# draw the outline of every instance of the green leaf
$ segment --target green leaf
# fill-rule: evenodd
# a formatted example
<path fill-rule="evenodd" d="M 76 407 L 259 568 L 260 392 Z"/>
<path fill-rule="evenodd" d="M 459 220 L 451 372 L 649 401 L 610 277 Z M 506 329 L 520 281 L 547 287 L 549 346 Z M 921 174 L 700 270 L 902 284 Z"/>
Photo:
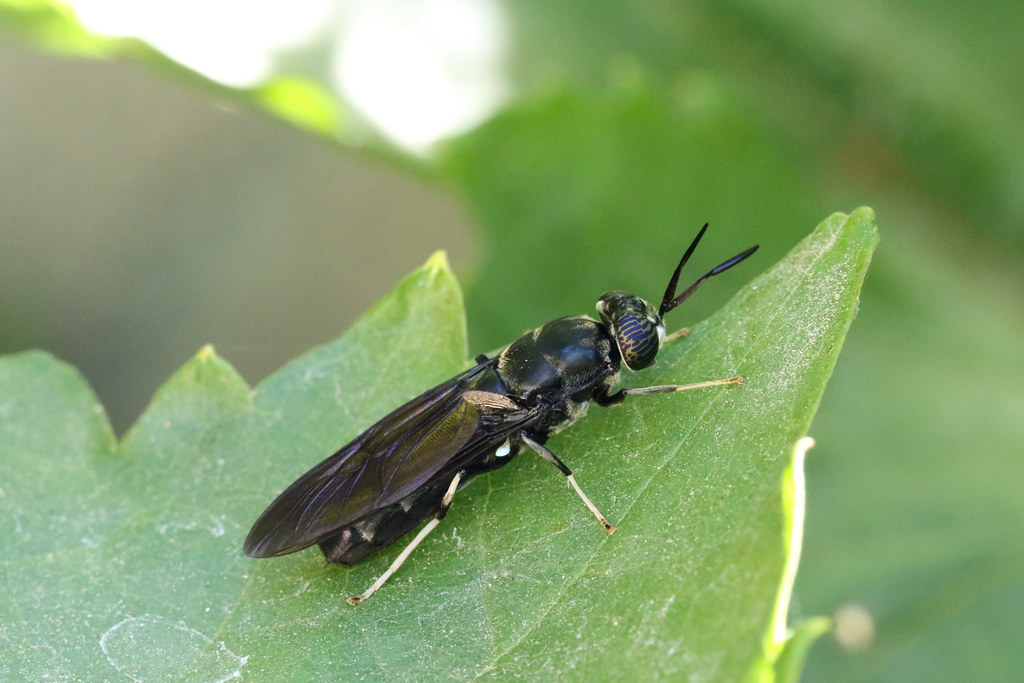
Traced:
<path fill-rule="evenodd" d="M 870 209 L 828 219 L 784 260 L 745 286 L 728 306 L 662 353 L 655 368 L 627 380 L 634 385 L 692 381 L 743 373 L 744 386 L 635 398 L 615 410 L 600 411 L 548 442 L 619 531 L 607 537 L 551 466 L 528 456 L 475 482 L 457 496 L 447 519 L 378 594 L 354 609 L 342 599 L 363 590 L 396 556 L 393 547 L 351 569 L 326 565 L 315 549 L 274 560 L 251 560 L 239 550 L 248 527 L 277 491 L 394 406 L 467 364 L 461 293 L 440 255 L 404 281 L 339 340 L 299 358 L 251 391 L 232 368 L 206 347 L 171 378 L 119 446 L 91 392 L 74 370 L 39 352 L 0 359 L 0 514 L 5 588 L 0 603 L 0 678 L 108 678 L 209 680 L 242 675 L 248 680 L 387 678 L 631 677 L 674 676 L 737 681 L 764 661 L 793 530 L 781 491 L 794 444 L 807 430 L 851 320 L 876 236 Z"/>

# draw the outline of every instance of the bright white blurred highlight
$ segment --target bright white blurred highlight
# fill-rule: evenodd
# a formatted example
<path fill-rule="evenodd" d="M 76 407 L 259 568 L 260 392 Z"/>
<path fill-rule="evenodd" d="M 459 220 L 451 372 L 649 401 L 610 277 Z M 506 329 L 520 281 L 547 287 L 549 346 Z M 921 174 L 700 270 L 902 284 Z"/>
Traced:
<path fill-rule="evenodd" d="M 481 122 L 501 104 L 508 89 L 501 76 L 506 45 L 503 17 L 499 6 L 492 0 L 362 0 L 349 5 L 333 70 L 336 87 L 387 137 L 412 152 L 425 152 L 433 142 L 464 132 Z"/>
<path fill-rule="evenodd" d="M 67 3 L 73 8 L 82 24 L 95 33 L 110 36 L 127 36 L 139 38 L 169 57 L 211 79 L 232 87 L 248 87 L 258 84 L 272 74 L 274 51 L 304 42 L 318 29 L 322 27 L 333 7 L 331 0 L 304 0 L 300 3 L 264 3 L 241 0 L 72 0 Z"/>
<path fill-rule="evenodd" d="M 275 55 L 289 48 L 298 47 L 319 35 L 338 45 L 329 68 L 332 88 L 384 136 L 412 153 L 426 153 L 434 142 L 466 131 L 485 120 L 503 103 L 509 91 L 504 72 L 507 43 L 505 18 L 497 0 L 304 0 L 298 3 L 264 3 L 241 0 L 69 0 L 83 26 L 100 35 L 139 38 L 174 60 L 218 82 L 233 87 L 252 87 L 273 75 Z"/>

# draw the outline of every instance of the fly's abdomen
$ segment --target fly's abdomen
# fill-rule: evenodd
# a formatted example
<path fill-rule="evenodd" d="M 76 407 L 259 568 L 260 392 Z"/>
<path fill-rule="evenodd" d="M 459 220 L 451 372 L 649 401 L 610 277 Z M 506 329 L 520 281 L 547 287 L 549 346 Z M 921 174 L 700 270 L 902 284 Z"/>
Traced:
<path fill-rule="evenodd" d="M 327 561 L 350 566 L 369 556 L 377 550 L 390 544 L 439 511 L 445 487 L 440 484 L 422 488 L 399 502 L 377 510 L 343 529 L 335 535 L 320 541 L 319 545 Z"/>

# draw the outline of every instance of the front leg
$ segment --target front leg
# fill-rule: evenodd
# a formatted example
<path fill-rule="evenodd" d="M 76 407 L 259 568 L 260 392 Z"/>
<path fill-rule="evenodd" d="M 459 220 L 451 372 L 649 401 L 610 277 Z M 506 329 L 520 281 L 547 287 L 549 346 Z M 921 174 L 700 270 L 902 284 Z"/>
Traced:
<path fill-rule="evenodd" d="M 680 329 L 675 332 L 669 334 L 662 340 L 662 344 L 670 343 L 678 339 L 688 337 L 690 331 L 688 327 L 685 327 Z"/>
<path fill-rule="evenodd" d="M 623 402 L 627 395 L 638 395 L 664 393 L 671 393 L 713 386 L 733 384 L 742 384 L 743 378 L 739 375 L 728 378 L 681 385 L 660 385 L 648 387 L 630 388 L 624 388 L 610 394 L 607 386 L 601 386 L 595 392 L 593 397 L 594 401 L 603 407 L 610 407 Z"/>
<path fill-rule="evenodd" d="M 632 388 L 624 388 L 617 393 L 623 393 L 623 400 L 625 395 L 630 395 L 634 394 L 639 395 L 645 394 L 670 393 L 721 385 L 738 384 L 742 384 L 743 378 L 740 374 L 724 379 L 712 380 L 682 385 L 660 385 L 648 387 Z"/>
<path fill-rule="evenodd" d="M 605 385 L 601 385 L 594 391 L 593 399 L 597 404 L 603 407 L 608 407 L 617 405 L 625 399 L 626 393 L 625 388 L 613 393 L 609 393 L 609 387 Z"/>

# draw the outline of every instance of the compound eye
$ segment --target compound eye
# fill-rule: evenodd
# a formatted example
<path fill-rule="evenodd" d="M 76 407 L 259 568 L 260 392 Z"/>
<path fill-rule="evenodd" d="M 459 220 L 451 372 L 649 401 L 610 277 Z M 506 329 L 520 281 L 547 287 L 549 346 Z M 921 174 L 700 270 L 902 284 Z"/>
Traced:
<path fill-rule="evenodd" d="M 650 366 L 654 361 L 660 346 L 660 340 L 656 325 L 646 315 L 626 314 L 617 319 L 614 329 L 616 341 L 622 360 L 630 370 L 640 370 Z"/>

